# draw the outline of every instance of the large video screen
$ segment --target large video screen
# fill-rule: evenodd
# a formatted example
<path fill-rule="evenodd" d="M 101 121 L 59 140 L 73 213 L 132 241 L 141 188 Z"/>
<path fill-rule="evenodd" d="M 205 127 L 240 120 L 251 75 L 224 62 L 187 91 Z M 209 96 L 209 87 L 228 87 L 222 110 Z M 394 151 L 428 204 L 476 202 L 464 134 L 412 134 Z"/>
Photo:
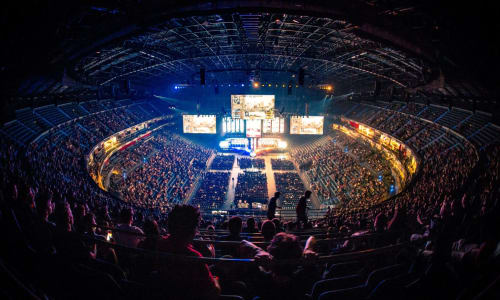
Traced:
<path fill-rule="evenodd" d="M 261 120 L 246 120 L 246 136 L 249 137 L 261 137 Z"/>
<path fill-rule="evenodd" d="M 186 133 L 212 134 L 216 133 L 216 115 L 183 115 L 183 132 Z"/>
<path fill-rule="evenodd" d="M 283 118 L 275 117 L 277 118 L 263 120 L 263 133 L 284 133 L 284 125 L 285 119 Z"/>
<path fill-rule="evenodd" d="M 231 95 L 231 111 L 233 119 L 244 119 L 248 120 L 263 119 L 273 119 L 274 117 L 275 95 Z"/>
<path fill-rule="evenodd" d="M 300 117 L 294 116 L 296 117 L 291 117 L 290 122 L 290 134 L 301 134 L 322 135 L 323 131 L 324 116 L 310 116 L 308 117 L 304 116 Z"/>
<path fill-rule="evenodd" d="M 238 119 L 235 120 L 229 117 L 224 117 L 222 120 L 222 132 L 225 133 L 244 133 L 244 120 Z"/>

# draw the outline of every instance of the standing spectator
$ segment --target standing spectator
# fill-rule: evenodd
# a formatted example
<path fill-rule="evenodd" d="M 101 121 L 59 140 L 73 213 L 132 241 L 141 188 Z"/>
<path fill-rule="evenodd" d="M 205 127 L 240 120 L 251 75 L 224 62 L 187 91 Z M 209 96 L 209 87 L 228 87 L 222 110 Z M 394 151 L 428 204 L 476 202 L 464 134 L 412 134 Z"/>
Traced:
<path fill-rule="evenodd" d="M 277 208 L 281 209 L 282 208 L 277 206 L 277 200 L 278 200 L 280 196 L 280 192 L 275 192 L 274 197 L 272 197 L 269 201 L 267 214 L 267 218 L 270 220 L 274 219 L 275 218 L 276 208 Z"/>
<path fill-rule="evenodd" d="M 308 220 L 307 213 L 308 206 L 307 208 L 307 201 L 310 197 L 312 193 L 310 190 L 306 191 L 304 195 L 300 198 L 296 208 L 297 220 L 297 222 L 300 229 L 300 223 L 307 224 Z"/>

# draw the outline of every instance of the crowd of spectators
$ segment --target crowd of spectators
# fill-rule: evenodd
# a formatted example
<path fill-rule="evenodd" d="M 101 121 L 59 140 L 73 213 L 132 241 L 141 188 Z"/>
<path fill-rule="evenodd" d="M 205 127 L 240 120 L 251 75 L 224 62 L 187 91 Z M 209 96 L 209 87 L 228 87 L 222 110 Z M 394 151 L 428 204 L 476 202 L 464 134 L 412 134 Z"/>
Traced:
<path fill-rule="evenodd" d="M 299 200 L 300 196 L 304 193 L 305 189 L 303 182 L 298 173 L 292 172 L 275 172 L 274 177 L 276 186 L 276 190 L 280 192 L 281 194 L 280 198 L 281 202 L 281 207 L 285 210 L 294 210 L 296 207 Z"/>
<path fill-rule="evenodd" d="M 406 141 L 414 135 L 419 132 L 423 129 L 428 125 L 423 122 L 419 120 L 414 119 L 410 119 L 397 133 L 396 131 L 396 137 L 397 137 L 403 141 Z"/>
<path fill-rule="evenodd" d="M 392 117 L 391 117 L 384 123 L 379 127 L 382 131 L 386 132 L 392 135 L 406 124 L 409 122 L 409 118 L 407 115 L 399 113 L 393 113 Z"/>
<path fill-rule="evenodd" d="M 358 296 L 384 299 L 469 299 L 482 292 L 483 300 L 492 295 L 490 286 L 498 288 L 500 227 L 498 216 L 500 212 L 500 145 L 492 145 L 480 152 L 478 160 L 474 147 L 467 142 L 451 148 L 445 141 L 437 141 L 421 150 L 423 165 L 415 182 L 399 195 L 389 201 L 373 206 L 335 207 L 324 218 L 307 224 L 328 237 L 347 237 L 346 243 L 337 244 L 320 243 L 320 237 L 309 238 L 304 246 L 293 222 L 286 223 L 276 220 L 263 222 L 247 220 L 247 230 L 242 229 L 242 221 L 202 219 L 198 210 L 191 206 L 177 206 L 167 213 L 158 213 L 153 209 L 131 209 L 129 205 L 113 200 L 88 178 L 83 161 L 87 148 L 92 145 L 82 133 L 65 140 L 62 135 L 54 132 L 23 150 L 0 134 L 0 142 L 0 219 L 8 244 L 2 250 L 2 266 L 17 270 L 5 274 L 17 287 L 5 286 L 2 293 L 28 289 L 46 298 L 75 299 L 118 298 L 139 298 L 216 299 L 221 294 L 237 294 L 249 299 L 259 295 L 263 299 L 300 299 L 313 290 L 313 284 L 321 279 L 340 278 L 340 265 L 317 262 L 318 253 L 345 253 L 367 249 L 368 243 L 358 238 L 376 233 L 375 248 L 408 241 L 412 246 L 397 252 L 393 250 L 363 261 L 359 272 L 350 265 L 348 275 L 360 276 L 359 286 L 349 277 L 346 290 L 359 292 Z M 277 173 L 275 177 L 277 188 L 282 194 L 282 201 L 300 198 L 304 189 L 297 173 Z M 251 265 L 219 263 L 212 266 L 201 261 L 187 262 L 204 256 L 213 258 L 217 253 L 239 258 L 254 258 Z M 216 184 L 227 187 L 230 173 L 207 172 L 203 181 L 208 183 L 203 190 L 218 190 Z M 217 242 L 216 230 L 227 230 L 239 243 L 229 251 Z M 260 248 L 245 231 L 259 233 L 270 243 Z M 348 296 L 338 287 L 324 297 Z M 210 203 L 220 193 L 213 193 L 201 203 Z M 153 253 L 128 249 L 123 246 L 142 248 Z M 342 166 L 348 167 L 353 162 L 347 157 Z M 398 273 L 388 272 L 388 267 L 403 270 Z M 165 257 L 159 253 L 176 254 Z M 79 128 L 73 127 L 73 132 L 80 132 Z M 386 276 L 373 280 L 382 273 Z"/>
<path fill-rule="evenodd" d="M 235 155 L 217 155 L 213 160 L 212 164 L 211 165 L 211 169 L 216 170 L 230 170 L 233 168 L 234 160 Z"/>
<path fill-rule="evenodd" d="M 322 204 L 328 206 L 336 204 L 342 207 L 365 207 L 379 203 L 388 197 L 389 186 L 392 181 L 390 174 L 390 168 L 380 154 L 364 143 L 356 140 L 341 132 L 334 132 L 331 136 L 327 136 L 317 142 L 293 149 L 291 153 L 299 165 L 308 165 L 306 172 L 310 180 L 311 188 L 317 195 Z M 382 175 L 382 180 L 378 179 L 378 174 Z M 364 162 L 371 168 L 366 168 Z"/>
<path fill-rule="evenodd" d="M 251 168 L 260 169 L 264 169 L 265 167 L 265 163 L 264 159 L 256 158 L 252 159 L 243 157 L 237 159 L 238 164 L 241 169 L 247 169 Z"/>
<path fill-rule="evenodd" d="M 250 205 L 255 202 L 260 203 L 267 203 L 268 197 L 267 181 L 266 174 L 261 172 L 252 172 L 247 171 L 238 174 L 237 182 L 235 190 L 235 197 L 234 201 L 236 205 L 239 203 L 246 201 Z"/>
<path fill-rule="evenodd" d="M 230 173 L 226 172 L 207 172 L 202 175 L 201 184 L 191 203 L 197 206 L 202 210 L 208 210 L 212 209 L 215 210 L 220 209 L 223 205 L 226 199 L 227 190 L 229 183 Z"/>
<path fill-rule="evenodd" d="M 293 162 L 287 159 L 279 159 L 281 158 L 276 159 L 272 158 L 271 161 L 272 169 L 275 170 L 283 170 L 290 171 L 295 169 Z"/>
<path fill-rule="evenodd" d="M 127 172 L 126 179 L 115 181 L 114 191 L 118 192 L 121 199 L 126 202 L 136 204 L 142 207 L 156 208 L 163 210 L 168 206 L 177 203 L 182 203 L 192 188 L 196 178 L 200 172 L 205 169 L 206 163 L 212 152 L 206 148 L 192 143 L 166 132 L 162 132 L 153 137 L 151 140 L 143 144 L 151 144 L 152 146 L 142 146 L 138 147 L 138 155 L 141 165 L 132 170 Z M 146 158 L 145 151 L 153 149 L 149 147 L 153 147 L 157 150 L 150 157 Z M 121 156 L 121 152 L 115 155 Z M 129 153 L 128 149 L 124 151 Z"/>

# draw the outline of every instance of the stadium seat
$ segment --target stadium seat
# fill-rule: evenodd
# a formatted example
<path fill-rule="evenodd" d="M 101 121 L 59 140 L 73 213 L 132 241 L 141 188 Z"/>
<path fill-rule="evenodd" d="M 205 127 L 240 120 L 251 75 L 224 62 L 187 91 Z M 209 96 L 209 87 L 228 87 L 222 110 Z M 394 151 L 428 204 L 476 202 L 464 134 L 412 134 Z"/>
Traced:
<path fill-rule="evenodd" d="M 344 262 L 331 265 L 325 273 L 324 272 L 323 278 L 327 279 L 328 278 L 336 278 L 357 274 L 363 269 L 364 265 L 362 262 L 354 261 L 350 262 Z"/>
<path fill-rule="evenodd" d="M 389 266 L 372 271 L 369 275 L 365 284 L 367 291 L 370 291 L 376 287 L 381 281 L 398 275 L 403 274 L 408 272 L 408 266 L 403 264 Z"/>
<path fill-rule="evenodd" d="M 365 290 L 364 286 L 360 286 L 356 287 L 344 289 L 341 289 L 322 293 L 319 297 L 318 300 L 351 300 L 364 299 L 365 295 Z"/>
<path fill-rule="evenodd" d="M 323 280 L 316 282 L 313 287 L 310 296 L 314 300 L 318 299 L 321 294 L 327 291 L 337 290 L 341 289 L 345 289 L 358 286 L 364 282 L 364 280 L 361 276 L 357 275 L 352 275 L 348 276 Z"/>

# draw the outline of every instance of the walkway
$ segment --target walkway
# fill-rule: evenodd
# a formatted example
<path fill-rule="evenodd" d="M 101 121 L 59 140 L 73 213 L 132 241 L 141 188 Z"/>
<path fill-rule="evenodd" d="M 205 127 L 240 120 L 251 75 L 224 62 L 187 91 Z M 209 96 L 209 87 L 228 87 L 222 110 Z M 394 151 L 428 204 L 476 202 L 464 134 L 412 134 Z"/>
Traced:
<path fill-rule="evenodd" d="M 239 157 L 235 155 L 235 159 L 233 163 L 233 168 L 230 172 L 230 174 L 226 198 L 226 202 L 224 204 L 222 208 L 226 210 L 229 209 L 234 202 L 235 196 L 235 188 L 237 184 L 238 178 L 238 173 L 240 173 L 241 169 L 240 169 L 238 164 L 237 163 L 237 157 Z M 234 182 L 233 183 L 232 178 L 234 178 Z"/>

